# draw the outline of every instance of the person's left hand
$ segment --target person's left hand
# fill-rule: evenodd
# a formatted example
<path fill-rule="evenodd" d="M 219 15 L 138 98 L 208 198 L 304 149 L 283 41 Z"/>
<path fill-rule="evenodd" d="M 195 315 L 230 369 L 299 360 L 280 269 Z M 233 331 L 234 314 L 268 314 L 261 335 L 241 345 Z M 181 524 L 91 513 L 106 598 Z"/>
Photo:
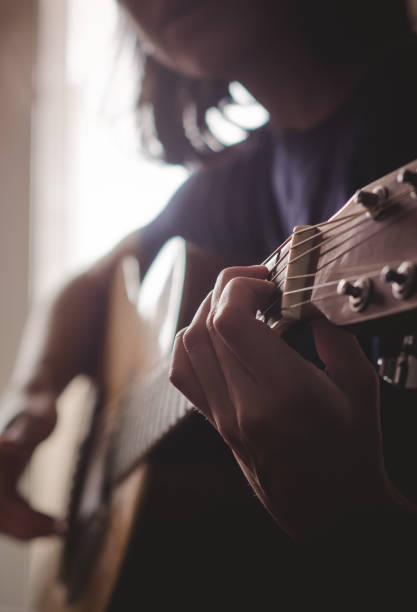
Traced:
<path fill-rule="evenodd" d="M 220 276 L 213 291 L 201 305 L 190 326 L 177 335 L 172 363 L 171 380 L 220 433 L 231 448 L 243 472 L 259 498 L 281 526 L 296 539 L 307 540 L 325 532 L 346 514 L 381 507 L 397 506 L 403 502 L 388 480 L 382 454 L 377 376 L 354 336 L 323 321 L 312 323 L 318 353 L 327 368 L 323 372 L 291 349 L 278 332 L 256 319 L 256 312 L 267 305 L 275 290 L 274 285 L 265 279 L 268 270 L 263 266 L 226 269 Z"/>

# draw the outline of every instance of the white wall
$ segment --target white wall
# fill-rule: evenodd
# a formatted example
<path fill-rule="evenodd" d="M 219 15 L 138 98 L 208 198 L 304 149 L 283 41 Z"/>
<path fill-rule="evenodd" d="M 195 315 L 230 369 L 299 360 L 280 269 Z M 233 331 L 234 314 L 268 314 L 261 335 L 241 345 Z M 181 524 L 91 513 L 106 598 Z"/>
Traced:
<path fill-rule="evenodd" d="M 32 84 L 32 73 L 36 42 L 36 0 L 0 0 L 0 198 L 0 285 L 1 289 L 0 310 L 0 390 L 3 389 L 13 364 L 28 306 L 29 246 L 30 157 Z M 25 611 L 25 587 L 27 579 L 27 548 L 2 538 L 0 542 L 0 612 Z"/>
<path fill-rule="evenodd" d="M 30 167 L 31 112 L 32 90 L 32 62 L 34 55 L 36 27 L 35 18 L 35 10 L 36 0 L 0 0 L 0 192 L 1 196 L 0 213 L 0 278 L 2 287 L 0 305 L 0 321 L 1 341 L 0 362 L 0 388 L 2 388 L 9 374 L 28 304 L 28 274 Z"/>

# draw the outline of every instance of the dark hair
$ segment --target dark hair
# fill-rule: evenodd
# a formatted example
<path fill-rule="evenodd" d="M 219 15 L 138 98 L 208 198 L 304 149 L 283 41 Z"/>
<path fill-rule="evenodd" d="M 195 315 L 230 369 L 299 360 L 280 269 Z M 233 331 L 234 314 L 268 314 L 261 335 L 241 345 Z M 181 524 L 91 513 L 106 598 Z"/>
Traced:
<path fill-rule="evenodd" d="M 159 157 L 168 163 L 179 164 L 206 161 L 225 147 L 213 133 L 207 124 L 206 113 L 209 108 L 217 107 L 220 111 L 225 104 L 231 102 L 228 82 L 220 79 L 200 79 L 183 76 L 167 68 L 158 62 L 151 56 L 141 54 L 143 63 L 143 77 L 137 105 L 142 140 L 145 151 L 153 157 Z"/>
<path fill-rule="evenodd" d="M 209 108 L 216 107 L 221 111 L 225 103 L 231 102 L 228 81 L 191 78 L 179 74 L 163 66 L 151 56 L 146 56 L 138 45 L 138 54 L 142 65 L 143 75 L 137 106 L 140 131 L 144 150 L 151 156 L 173 164 L 185 164 L 195 162 L 205 162 L 226 148 L 212 132 L 206 121 L 206 113 Z M 340 64 L 345 61 L 360 61 L 369 54 L 379 53 L 404 38 L 404 34 L 411 33 L 411 29 L 406 0 L 307 0 L 295 0 L 300 25 L 314 50 L 323 62 Z"/>

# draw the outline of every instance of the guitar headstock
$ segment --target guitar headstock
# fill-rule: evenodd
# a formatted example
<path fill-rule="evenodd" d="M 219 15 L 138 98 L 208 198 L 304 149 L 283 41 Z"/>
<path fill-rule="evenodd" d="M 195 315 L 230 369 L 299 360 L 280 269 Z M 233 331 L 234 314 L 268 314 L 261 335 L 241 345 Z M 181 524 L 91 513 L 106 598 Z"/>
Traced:
<path fill-rule="evenodd" d="M 397 316 L 403 322 L 413 318 L 417 309 L 417 160 L 360 189 L 331 219 L 316 226 L 303 226 L 295 228 L 293 234 L 265 263 L 271 272 L 269 276 L 276 283 L 278 292 L 275 304 L 265 312 L 264 319 L 270 324 L 280 318 L 293 320 L 323 316 L 336 325 L 349 326 L 364 323 L 376 323 L 385 318 Z"/>

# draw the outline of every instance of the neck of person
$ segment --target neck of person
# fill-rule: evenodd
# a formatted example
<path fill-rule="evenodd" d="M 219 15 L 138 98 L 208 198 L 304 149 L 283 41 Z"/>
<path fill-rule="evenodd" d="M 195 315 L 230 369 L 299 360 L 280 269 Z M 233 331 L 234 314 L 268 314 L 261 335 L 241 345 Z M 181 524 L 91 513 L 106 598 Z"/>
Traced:
<path fill-rule="evenodd" d="M 258 62 L 253 68 L 247 64 L 239 80 L 250 92 L 269 112 L 271 124 L 284 132 L 305 132 L 329 118 L 348 99 L 359 84 L 370 64 L 370 60 L 359 63 L 346 63 L 336 66 L 325 66 L 318 62 L 311 53 L 289 54 L 287 61 L 274 60 L 274 54 L 266 54 L 267 61 Z"/>

